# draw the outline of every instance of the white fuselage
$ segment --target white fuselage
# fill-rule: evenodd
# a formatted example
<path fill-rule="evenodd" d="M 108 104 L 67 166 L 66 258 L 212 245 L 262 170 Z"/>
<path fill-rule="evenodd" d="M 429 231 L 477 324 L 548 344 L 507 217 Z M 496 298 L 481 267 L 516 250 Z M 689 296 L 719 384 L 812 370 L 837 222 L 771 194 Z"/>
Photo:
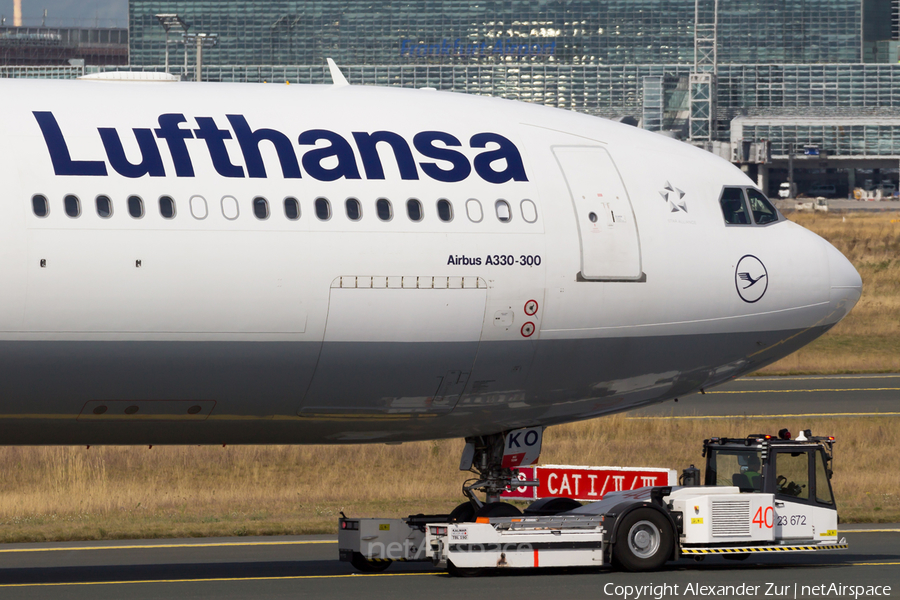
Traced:
<path fill-rule="evenodd" d="M 342 86 L 21 81 L 0 81 L 4 120 L 0 127 L 0 443 L 324 443 L 397 441 L 473 435 L 584 419 L 682 396 L 759 368 L 811 341 L 839 321 L 860 298 L 860 278 L 844 257 L 822 239 L 782 218 L 766 225 L 726 225 L 720 203 L 724 187 L 754 188 L 752 181 L 724 160 L 677 141 L 605 120 L 539 106 L 432 91 Z M 410 198 L 421 206 L 421 220 L 409 216 Z"/>

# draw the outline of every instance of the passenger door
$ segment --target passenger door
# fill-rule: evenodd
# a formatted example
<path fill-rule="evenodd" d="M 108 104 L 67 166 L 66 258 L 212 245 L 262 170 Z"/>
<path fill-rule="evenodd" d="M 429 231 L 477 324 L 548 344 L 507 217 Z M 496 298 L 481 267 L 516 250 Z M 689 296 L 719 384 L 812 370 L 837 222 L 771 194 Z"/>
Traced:
<path fill-rule="evenodd" d="M 557 146 L 552 149 L 565 178 L 575 212 L 581 248 L 581 276 L 588 280 L 639 280 L 642 276 L 641 252 L 637 226 L 628 194 L 617 168 L 607 150 L 600 146 Z"/>

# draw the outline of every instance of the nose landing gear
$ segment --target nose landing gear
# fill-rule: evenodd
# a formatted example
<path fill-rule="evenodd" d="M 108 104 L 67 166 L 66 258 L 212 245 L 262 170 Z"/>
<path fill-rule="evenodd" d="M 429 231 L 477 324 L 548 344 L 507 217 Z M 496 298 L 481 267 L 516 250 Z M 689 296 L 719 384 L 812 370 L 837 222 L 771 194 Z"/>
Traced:
<path fill-rule="evenodd" d="M 520 486 L 536 485 L 537 481 L 519 481 L 518 470 L 511 465 L 528 464 L 535 462 L 540 452 L 541 435 L 539 427 L 536 434 L 533 429 L 505 434 L 501 433 L 467 438 L 460 464 L 460 470 L 473 472 L 478 476 L 465 482 L 462 492 L 469 499 L 451 511 L 451 520 L 458 522 L 474 521 L 477 517 L 501 517 L 518 516 L 523 513 L 515 506 L 501 501 L 501 494 L 511 485 Z M 476 492 L 483 492 L 486 497 L 484 503 L 476 496 Z"/>

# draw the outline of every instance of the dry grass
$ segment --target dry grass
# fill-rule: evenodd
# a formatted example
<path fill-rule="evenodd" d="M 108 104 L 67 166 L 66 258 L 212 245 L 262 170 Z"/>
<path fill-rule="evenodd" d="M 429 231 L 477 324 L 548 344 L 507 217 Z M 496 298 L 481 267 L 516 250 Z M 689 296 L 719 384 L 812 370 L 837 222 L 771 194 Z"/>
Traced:
<path fill-rule="evenodd" d="M 419 512 L 447 512 L 461 500 L 459 488 L 466 475 L 456 469 L 463 442 L 456 440 L 387 446 L 145 447 L 44 448 L 0 447 L 0 469 L 5 474 L 0 499 L 0 541 L 21 541 L 321 533 L 334 533 L 339 510 L 355 516 L 399 516 Z M 700 465 L 700 440 L 713 436 L 740 436 L 761 431 L 773 432 L 784 426 L 810 428 L 821 434 L 836 432 L 839 436 L 834 484 L 844 521 L 900 521 L 896 473 L 900 471 L 900 458 L 894 444 L 900 436 L 900 420 L 885 418 L 820 419 L 802 423 L 747 419 L 728 420 L 638 419 L 616 416 L 549 429 L 545 441 L 543 463 L 652 466 L 681 469 L 692 463 Z"/>
<path fill-rule="evenodd" d="M 848 316 L 828 333 L 808 346 L 761 371 L 768 374 L 876 372 L 900 372 L 900 213 L 826 213 L 796 212 L 789 215 L 790 219 L 822 236 L 838 248 L 854 265 L 860 273 L 863 281 L 863 294 L 858 304 Z"/>

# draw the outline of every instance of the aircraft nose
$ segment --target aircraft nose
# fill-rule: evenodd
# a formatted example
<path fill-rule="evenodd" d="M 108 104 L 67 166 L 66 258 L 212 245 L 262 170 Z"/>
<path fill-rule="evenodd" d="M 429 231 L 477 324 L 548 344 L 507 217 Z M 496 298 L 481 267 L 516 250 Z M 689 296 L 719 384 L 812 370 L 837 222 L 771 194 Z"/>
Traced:
<path fill-rule="evenodd" d="M 823 241 L 826 247 L 826 254 L 829 266 L 831 293 L 830 297 L 832 312 L 828 322 L 835 323 L 841 320 L 856 304 L 860 298 L 862 289 L 862 281 L 860 275 L 847 258 L 831 244 Z"/>

